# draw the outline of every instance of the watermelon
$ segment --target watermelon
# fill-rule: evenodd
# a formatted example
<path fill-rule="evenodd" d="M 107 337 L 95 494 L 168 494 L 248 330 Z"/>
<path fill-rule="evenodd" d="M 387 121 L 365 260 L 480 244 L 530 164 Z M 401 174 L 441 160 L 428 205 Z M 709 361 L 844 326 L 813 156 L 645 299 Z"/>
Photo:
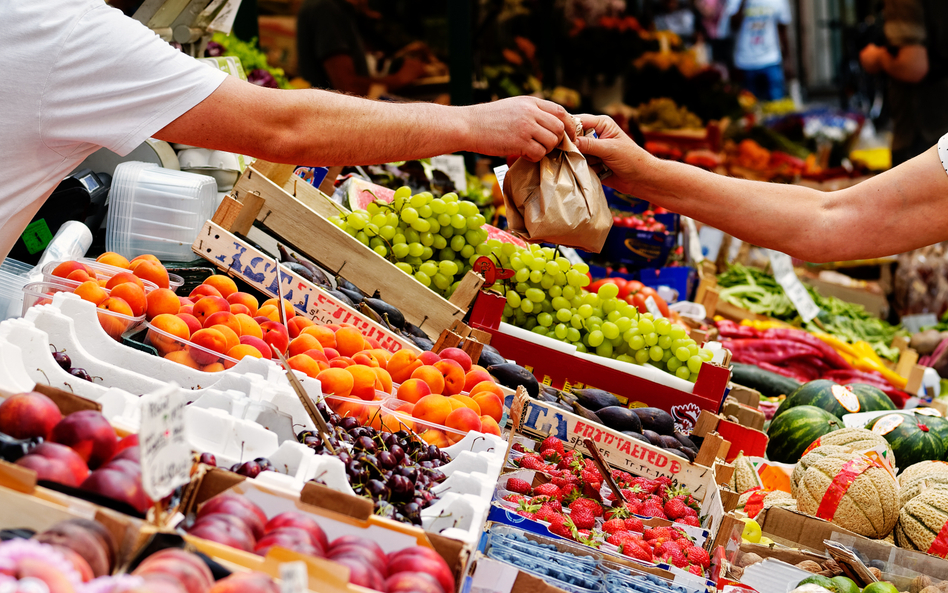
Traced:
<path fill-rule="evenodd" d="M 349 209 L 353 211 L 360 210 L 366 210 L 368 204 L 374 201 L 379 200 L 386 203 L 392 203 L 394 196 L 394 190 L 369 182 L 354 177 L 349 180 L 347 196 Z"/>
<path fill-rule="evenodd" d="M 932 415 L 939 412 L 930 408 L 917 408 L 912 411 L 917 421 L 923 424 L 941 440 L 946 446 L 946 457 L 948 457 L 948 420 L 938 415 Z"/>
<path fill-rule="evenodd" d="M 823 409 L 809 405 L 801 405 L 793 407 L 773 420 L 768 431 L 769 442 L 767 448 L 767 455 L 770 460 L 782 463 L 796 463 L 811 443 L 825 434 L 843 428 L 843 422 L 837 417 Z"/>
<path fill-rule="evenodd" d="M 942 439 L 926 425 L 921 422 L 922 416 L 908 413 L 893 413 L 882 416 L 871 421 L 866 427 L 876 433 L 884 437 L 892 447 L 897 465 L 904 468 L 922 461 L 931 460 L 940 460 L 945 458 L 946 446 Z"/>
<path fill-rule="evenodd" d="M 801 386 L 785 399 L 775 413 L 775 418 L 796 406 L 807 405 L 818 407 L 840 418 L 846 414 L 863 412 L 895 410 L 895 406 L 887 395 L 876 387 L 864 384 L 854 384 L 843 386 L 831 381 L 822 379 L 809 382 Z"/>

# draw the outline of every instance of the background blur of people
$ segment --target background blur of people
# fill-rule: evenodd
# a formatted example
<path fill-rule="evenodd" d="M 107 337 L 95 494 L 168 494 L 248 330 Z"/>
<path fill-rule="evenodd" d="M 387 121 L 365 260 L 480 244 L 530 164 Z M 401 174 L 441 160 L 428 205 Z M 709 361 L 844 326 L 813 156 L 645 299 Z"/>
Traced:
<path fill-rule="evenodd" d="M 700 18 L 701 25 L 711 50 L 712 61 L 724 64 L 730 69 L 733 58 L 733 45 L 730 35 L 730 29 L 727 25 L 729 19 L 724 18 L 727 0 L 694 0 L 695 8 Z"/>
<path fill-rule="evenodd" d="M 391 91 L 404 87 L 423 75 L 425 71 L 425 63 L 413 57 L 406 57 L 398 71 L 383 77 L 371 77 L 366 56 L 366 49 L 358 24 L 358 16 L 378 17 L 369 9 L 367 0 L 304 0 L 297 16 L 298 73 L 314 87 L 328 88 L 359 95 L 367 95 L 372 84 L 381 84 Z"/>
<path fill-rule="evenodd" d="M 743 86 L 763 102 L 777 100 L 786 96 L 786 79 L 792 76 L 791 60 L 783 60 L 783 55 L 789 55 L 787 41 L 787 27 L 791 22 L 791 14 L 788 0 L 729 0 L 725 13 L 730 19 L 730 30 L 735 37 L 734 46 L 734 67 L 743 80 Z"/>
<path fill-rule="evenodd" d="M 935 144 L 948 130 L 948 110 L 944 107 L 948 95 L 948 3 L 944 0 L 886 0 L 884 11 L 884 30 L 888 48 L 869 43 L 860 53 L 860 63 L 869 74 L 884 73 L 889 77 L 888 100 L 893 122 L 892 161 L 893 167 L 920 154 Z"/>
<path fill-rule="evenodd" d="M 696 29 L 696 20 L 694 12 L 687 0 L 663 0 L 662 9 L 654 18 L 654 26 L 657 31 L 667 30 L 676 34 L 688 45 L 695 41 Z"/>

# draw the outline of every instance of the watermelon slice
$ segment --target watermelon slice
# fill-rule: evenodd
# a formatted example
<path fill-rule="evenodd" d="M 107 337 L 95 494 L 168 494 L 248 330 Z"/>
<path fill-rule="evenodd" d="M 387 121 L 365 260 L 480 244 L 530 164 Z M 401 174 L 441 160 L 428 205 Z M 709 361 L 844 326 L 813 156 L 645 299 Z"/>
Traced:
<path fill-rule="evenodd" d="M 503 243 L 510 243 L 522 248 L 527 248 L 528 244 L 521 239 L 507 232 L 485 223 L 482 228 L 488 231 L 488 240 L 495 239 Z"/>
<path fill-rule="evenodd" d="M 349 186 L 347 194 L 349 207 L 351 211 L 362 210 L 366 210 L 367 205 L 376 200 L 380 200 L 387 203 L 392 203 L 394 196 L 394 190 L 354 177 L 349 180 Z"/>

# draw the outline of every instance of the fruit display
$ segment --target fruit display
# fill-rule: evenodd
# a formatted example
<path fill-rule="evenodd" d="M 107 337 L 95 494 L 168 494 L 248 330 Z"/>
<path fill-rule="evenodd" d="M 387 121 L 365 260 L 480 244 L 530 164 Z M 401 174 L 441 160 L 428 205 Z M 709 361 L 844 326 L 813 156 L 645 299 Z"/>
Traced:
<path fill-rule="evenodd" d="M 790 409 L 773 420 L 768 431 L 769 440 L 767 450 L 767 455 L 769 459 L 783 463 L 796 463 L 810 445 L 817 439 L 828 433 L 843 428 L 842 420 L 821 408 L 810 405 L 800 405 Z"/>
<path fill-rule="evenodd" d="M 893 413 L 876 418 L 867 424 L 867 428 L 884 437 L 891 447 L 897 461 L 906 466 L 928 460 L 945 460 L 945 442 L 921 420 L 922 416 L 914 414 Z"/>
<path fill-rule="evenodd" d="M 667 230 L 665 224 L 656 221 L 654 217 L 656 211 L 650 210 L 646 210 L 640 213 L 626 212 L 620 210 L 612 209 L 613 225 L 624 228 L 654 232 L 664 232 Z"/>

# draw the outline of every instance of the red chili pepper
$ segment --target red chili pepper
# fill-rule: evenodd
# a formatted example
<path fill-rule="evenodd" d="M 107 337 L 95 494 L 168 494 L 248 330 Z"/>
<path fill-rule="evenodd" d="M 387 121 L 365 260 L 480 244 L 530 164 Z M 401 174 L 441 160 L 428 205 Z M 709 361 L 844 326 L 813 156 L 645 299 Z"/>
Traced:
<path fill-rule="evenodd" d="M 822 357 L 830 367 L 840 369 L 852 369 L 853 367 L 848 363 L 828 344 L 814 336 L 803 330 L 785 329 L 774 329 L 765 330 L 762 334 L 762 338 L 771 338 L 792 340 L 802 342 L 815 348 L 822 353 Z"/>
<path fill-rule="evenodd" d="M 810 380 L 808 378 L 788 369 L 780 367 L 764 362 L 760 362 L 755 365 L 764 370 L 779 374 L 799 381 L 804 384 Z"/>
<path fill-rule="evenodd" d="M 778 363 L 789 359 L 801 357 L 821 357 L 820 351 L 806 344 L 791 340 L 767 339 L 733 339 L 725 342 L 725 346 L 733 352 L 738 351 L 750 351 L 761 361 L 772 363 Z"/>
<path fill-rule="evenodd" d="M 823 362 L 818 358 L 799 358 L 787 361 L 778 365 L 802 376 L 806 376 L 810 380 L 815 380 L 821 377 L 823 372 L 819 366 Z"/>
<path fill-rule="evenodd" d="M 760 335 L 759 331 L 752 327 L 748 326 L 742 326 L 730 320 L 722 320 L 715 323 L 721 337 L 726 338 L 756 338 Z"/>

